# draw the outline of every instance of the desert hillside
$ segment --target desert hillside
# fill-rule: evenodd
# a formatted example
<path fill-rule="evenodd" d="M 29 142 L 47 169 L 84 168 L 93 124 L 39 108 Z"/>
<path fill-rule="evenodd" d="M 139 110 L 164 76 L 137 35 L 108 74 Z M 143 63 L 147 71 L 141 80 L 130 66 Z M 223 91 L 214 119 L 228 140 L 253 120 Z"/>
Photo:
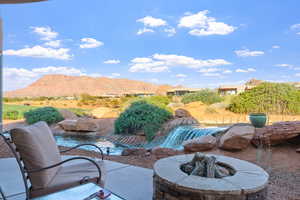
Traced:
<path fill-rule="evenodd" d="M 55 75 L 46 75 L 41 78 L 27 87 L 13 91 L 5 92 L 4 97 L 30 97 L 49 96 L 47 97 L 56 96 L 68 96 L 79 95 L 85 93 L 95 96 L 108 95 L 116 95 L 135 93 L 147 93 L 164 94 L 169 89 L 173 86 L 165 85 L 158 85 L 150 83 L 135 80 L 121 79 L 101 77 L 97 78 L 85 76 L 77 76 Z"/>

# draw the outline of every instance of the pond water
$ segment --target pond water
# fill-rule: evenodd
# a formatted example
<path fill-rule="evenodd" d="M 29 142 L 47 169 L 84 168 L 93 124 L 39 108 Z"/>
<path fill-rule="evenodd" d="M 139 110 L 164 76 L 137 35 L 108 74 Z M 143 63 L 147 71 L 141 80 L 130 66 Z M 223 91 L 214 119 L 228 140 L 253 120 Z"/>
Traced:
<path fill-rule="evenodd" d="M 226 127 L 209 127 L 207 128 L 191 126 L 180 126 L 173 130 L 166 136 L 145 145 L 129 146 L 129 148 L 142 147 L 147 148 L 151 148 L 159 146 L 166 148 L 183 149 L 182 143 L 187 140 L 196 138 L 205 135 L 213 135 L 217 133 L 226 129 Z M 120 155 L 124 147 L 112 143 L 108 141 L 103 137 L 97 136 L 64 136 L 58 135 L 60 136 L 55 136 L 57 144 L 63 146 L 71 147 L 79 144 L 90 143 L 95 144 L 102 149 L 104 153 L 108 153 L 108 150 L 110 155 Z M 94 147 L 87 146 L 83 146 L 82 149 L 89 150 L 95 150 Z"/>

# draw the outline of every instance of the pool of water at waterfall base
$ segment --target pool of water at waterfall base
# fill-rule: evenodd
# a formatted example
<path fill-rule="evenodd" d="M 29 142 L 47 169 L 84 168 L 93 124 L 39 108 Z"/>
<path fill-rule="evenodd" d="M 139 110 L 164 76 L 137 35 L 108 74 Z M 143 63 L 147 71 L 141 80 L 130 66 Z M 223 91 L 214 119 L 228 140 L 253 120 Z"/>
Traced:
<path fill-rule="evenodd" d="M 142 147 L 148 149 L 159 146 L 165 148 L 171 148 L 181 150 L 183 149 L 182 143 L 187 140 L 196 138 L 205 135 L 213 135 L 221 131 L 223 131 L 228 127 L 207 127 L 207 128 L 192 126 L 179 126 L 173 130 L 167 135 L 158 140 L 142 145 L 131 146 L 119 144 L 115 144 L 106 140 L 105 137 L 97 136 L 70 136 L 56 135 L 55 137 L 57 144 L 61 146 L 72 147 L 76 145 L 86 143 L 90 143 L 94 144 L 98 146 L 102 149 L 104 153 L 108 153 L 108 150 L 110 155 L 120 155 L 122 151 L 125 147 L 123 146 L 129 146 L 126 148 L 131 148 Z M 95 148 L 90 146 L 84 146 L 80 149 L 89 150 L 95 150 Z"/>

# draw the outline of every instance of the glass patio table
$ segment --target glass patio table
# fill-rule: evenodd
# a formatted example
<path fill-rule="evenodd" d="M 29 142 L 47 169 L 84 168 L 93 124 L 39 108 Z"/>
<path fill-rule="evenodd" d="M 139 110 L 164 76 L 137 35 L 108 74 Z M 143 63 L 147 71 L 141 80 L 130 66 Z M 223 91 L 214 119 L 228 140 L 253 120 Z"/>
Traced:
<path fill-rule="evenodd" d="M 93 183 L 88 183 L 86 184 L 80 185 L 75 187 L 60 191 L 47 195 L 35 198 L 32 200 L 65 200 L 69 199 L 76 200 L 83 200 L 91 195 L 96 192 L 97 192 L 102 189 L 104 189 Z M 125 200 L 125 199 L 120 197 L 115 194 L 111 193 L 111 195 L 107 198 L 104 200 Z M 98 200 L 101 198 L 93 198 L 90 200 Z"/>

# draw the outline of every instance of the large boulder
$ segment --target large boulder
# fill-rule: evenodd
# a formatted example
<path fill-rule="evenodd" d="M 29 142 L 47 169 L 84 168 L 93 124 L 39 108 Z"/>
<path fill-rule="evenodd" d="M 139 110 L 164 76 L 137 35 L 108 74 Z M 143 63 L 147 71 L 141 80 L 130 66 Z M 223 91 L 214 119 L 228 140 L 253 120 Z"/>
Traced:
<path fill-rule="evenodd" d="M 60 114 L 61 114 L 64 119 L 78 119 L 77 115 L 70 111 L 71 110 L 64 109 L 60 109 L 58 110 Z"/>
<path fill-rule="evenodd" d="M 121 154 L 123 156 L 137 156 L 146 155 L 146 154 L 148 151 L 146 149 L 142 148 L 126 148 L 128 149 L 124 149 Z"/>
<path fill-rule="evenodd" d="M 184 150 L 186 152 L 192 153 L 195 152 L 207 151 L 212 149 L 216 146 L 217 140 L 215 137 L 208 135 L 206 136 L 201 136 L 201 137 L 189 140 L 183 142 Z"/>
<path fill-rule="evenodd" d="M 176 110 L 175 113 L 175 117 L 178 118 L 182 118 L 191 117 L 191 115 L 187 110 L 180 108 Z"/>
<path fill-rule="evenodd" d="M 222 137 L 220 138 L 219 145 L 220 148 L 226 150 L 233 150 L 233 151 L 246 149 L 248 146 L 253 137 L 255 132 L 255 128 L 251 125 L 250 124 L 248 125 L 235 125 L 228 129 Z"/>
<path fill-rule="evenodd" d="M 155 156 L 158 160 L 159 159 L 172 156 L 181 154 L 184 152 L 175 149 L 167 148 L 156 147 L 151 150 L 151 154 Z"/>
<path fill-rule="evenodd" d="M 96 120 L 95 119 L 85 118 L 78 118 L 80 119 L 70 120 L 72 119 L 63 120 L 63 121 L 58 123 L 60 127 L 66 131 L 77 131 L 90 132 L 94 132 L 99 130 L 99 126 Z"/>
<path fill-rule="evenodd" d="M 257 128 L 255 134 L 254 139 L 253 137 L 252 142 L 255 146 L 259 146 L 259 144 L 265 144 L 276 145 L 284 142 L 293 138 L 295 138 L 300 135 L 300 121 L 288 121 L 286 122 L 281 122 L 273 123 L 272 125 L 263 127 L 264 128 Z"/>

